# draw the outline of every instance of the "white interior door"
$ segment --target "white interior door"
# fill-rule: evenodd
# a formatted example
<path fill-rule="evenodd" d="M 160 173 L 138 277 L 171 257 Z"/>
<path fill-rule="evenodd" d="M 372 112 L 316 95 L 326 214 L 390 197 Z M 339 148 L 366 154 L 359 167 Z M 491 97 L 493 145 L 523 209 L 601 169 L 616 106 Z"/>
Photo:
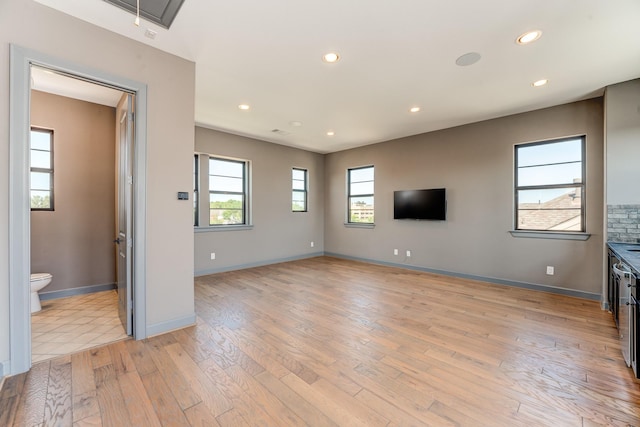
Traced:
<path fill-rule="evenodd" d="M 119 316 L 127 334 L 132 335 L 133 327 L 132 294 L 133 296 L 132 269 L 133 240 L 132 223 L 133 199 L 132 195 L 133 183 L 133 158 L 134 130 L 133 95 L 125 93 L 126 99 L 120 114 L 120 126 L 118 146 L 118 171 L 117 226 L 118 234 L 114 242 L 117 248 L 117 285 L 119 305 Z"/>

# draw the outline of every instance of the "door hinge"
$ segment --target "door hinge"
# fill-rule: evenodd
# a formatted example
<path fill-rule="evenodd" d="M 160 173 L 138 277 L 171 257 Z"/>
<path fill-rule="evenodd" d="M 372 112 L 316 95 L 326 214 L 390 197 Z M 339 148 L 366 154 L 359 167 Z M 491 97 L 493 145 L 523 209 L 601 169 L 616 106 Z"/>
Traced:
<path fill-rule="evenodd" d="M 129 112 L 128 119 L 130 121 L 134 121 L 134 114 L 136 113 L 131 112 L 130 114 Z"/>
<path fill-rule="evenodd" d="M 130 185 L 134 184 L 133 183 L 133 178 L 132 176 L 128 176 L 127 179 L 127 183 Z"/>

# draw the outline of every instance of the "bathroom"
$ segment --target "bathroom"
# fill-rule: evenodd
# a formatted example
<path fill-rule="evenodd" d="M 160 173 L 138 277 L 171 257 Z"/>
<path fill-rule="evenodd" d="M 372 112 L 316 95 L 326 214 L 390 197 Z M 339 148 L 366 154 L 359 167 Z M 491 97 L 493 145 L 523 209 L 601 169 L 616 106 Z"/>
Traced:
<path fill-rule="evenodd" d="M 116 248 L 113 242 L 116 234 L 116 107 L 122 94 L 112 89 L 109 97 L 100 103 L 83 100 L 84 95 L 76 94 L 73 98 L 56 94 L 56 79 L 73 79 L 53 75 L 48 71 L 32 67 L 31 115 L 32 141 L 40 142 L 31 146 L 32 169 L 31 190 L 32 208 L 30 216 L 31 242 L 31 274 L 47 273 L 52 281 L 31 297 L 32 323 L 32 362 L 36 362 L 127 337 L 118 317 L 118 299 L 116 291 Z M 95 85 L 73 80 L 79 85 Z M 48 155 L 52 161 L 40 161 Z M 43 309 L 38 310 L 38 299 Z"/>

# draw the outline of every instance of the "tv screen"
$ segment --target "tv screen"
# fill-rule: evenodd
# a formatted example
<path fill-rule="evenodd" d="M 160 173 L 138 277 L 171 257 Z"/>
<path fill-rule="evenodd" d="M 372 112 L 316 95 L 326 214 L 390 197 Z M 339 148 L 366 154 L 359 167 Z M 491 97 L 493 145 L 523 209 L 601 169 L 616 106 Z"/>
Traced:
<path fill-rule="evenodd" d="M 400 191 L 394 191 L 394 219 L 438 220 L 446 220 L 446 188 L 440 188 L 438 189 L 404 190 Z"/>

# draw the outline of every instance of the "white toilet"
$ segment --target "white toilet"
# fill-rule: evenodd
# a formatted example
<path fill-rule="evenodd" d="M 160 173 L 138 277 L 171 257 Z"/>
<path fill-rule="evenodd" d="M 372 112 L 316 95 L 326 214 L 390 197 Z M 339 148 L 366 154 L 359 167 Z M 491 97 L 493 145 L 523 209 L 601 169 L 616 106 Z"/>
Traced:
<path fill-rule="evenodd" d="M 45 287 L 50 283 L 52 279 L 52 275 L 48 273 L 34 273 L 30 275 L 31 306 L 31 313 L 37 312 L 41 310 L 41 305 L 39 296 L 38 292 Z"/>

